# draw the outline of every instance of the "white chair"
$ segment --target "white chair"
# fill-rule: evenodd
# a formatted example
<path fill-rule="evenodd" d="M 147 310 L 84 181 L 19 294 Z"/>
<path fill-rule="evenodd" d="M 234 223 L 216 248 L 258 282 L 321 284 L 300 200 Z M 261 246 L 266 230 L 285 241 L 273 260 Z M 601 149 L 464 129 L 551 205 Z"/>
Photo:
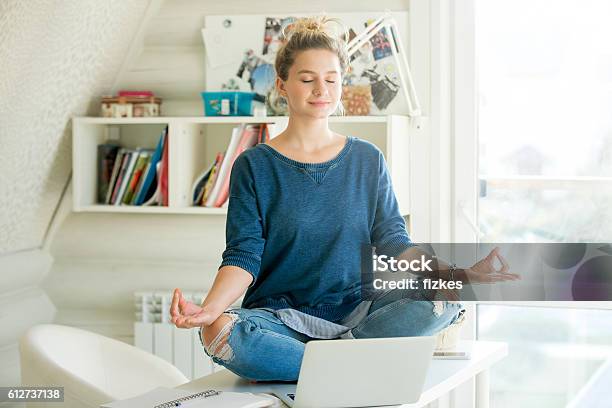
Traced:
<path fill-rule="evenodd" d="M 64 386 L 64 407 L 97 407 L 109 401 L 128 398 L 151 390 L 158 386 L 173 387 L 186 383 L 188 379 L 174 366 L 162 359 L 128 344 L 87 331 L 67 326 L 47 324 L 31 327 L 20 340 L 20 352 L 22 385 L 43 386 Z M 37 407 L 44 406 L 55 407 L 62 406 L 51 402 L 46 405 L 39 403 L 32 405 Z"/>

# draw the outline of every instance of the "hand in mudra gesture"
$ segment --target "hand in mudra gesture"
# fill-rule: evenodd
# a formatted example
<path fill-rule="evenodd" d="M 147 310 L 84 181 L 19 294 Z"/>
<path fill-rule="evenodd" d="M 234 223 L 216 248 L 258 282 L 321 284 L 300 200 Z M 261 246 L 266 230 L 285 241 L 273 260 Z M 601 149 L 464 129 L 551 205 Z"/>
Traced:
<path fill-rule="evenodd" d="M 465 269 L 465 274 L 466 280 L 470 283 L 493 283 L 507 281 L 513 281 L 521 278 L 518 274 L 509 273 L 509 266 L 506 260 L 499 252 L 499 248 L 495 247 L 486 257 L 479 261 L 469 268 Z M 494 264 L 495 259 L 499 260 L 501 267 L 498 271 Z"/>
<path fill-rule="evenodd" d="M 172 302 L 170 310 L 171 322 L 178 328 L 191 328 L 203 326 L 208 326 L 214 322 L 216 318 L 211 312 L 200 306 L 192 302 L 186 300 L 183 296 L 181 291 L 177 287 L 174 291 Z"/>

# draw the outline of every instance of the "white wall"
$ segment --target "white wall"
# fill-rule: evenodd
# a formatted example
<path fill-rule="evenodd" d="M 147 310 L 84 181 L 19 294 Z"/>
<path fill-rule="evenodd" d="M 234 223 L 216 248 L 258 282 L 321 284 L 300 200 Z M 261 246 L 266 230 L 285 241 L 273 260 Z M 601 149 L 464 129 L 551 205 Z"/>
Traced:
<path fill-rule="evenodd" d="M 16 341 L 26 328 L 36 323 L 52 321 L 56 309 L 39 285 L 53 263 L 49 253 L 42 249 L 46 233 L 69 177 L 71 169 L 70 116 L 86 114 L 89 105 L 112 86 L 126 55 L 129 46 L 150 1 L 94 1 L 8 0 L 0 2 L 0 129 L 0 322 L 2 328 L 0 338 L 0 385 L 19 385 Z"/>
<path fill-rule="evenodd" d="M 43 283 L 44 288 L 58 310 L 56 322 L 90 330 L 131 343 L 133 339 L 133 292 L 141 290 L 171 289 L 177 287 L 187 290 L 207 290 L 210 286 L 220 263 L 225 241 L 225 217 L 216 215 L 103 214 L 87 213 L 72 213 L 67 216 L 55 234 L 50 248 L 54 261 L 51 271 Z"/>

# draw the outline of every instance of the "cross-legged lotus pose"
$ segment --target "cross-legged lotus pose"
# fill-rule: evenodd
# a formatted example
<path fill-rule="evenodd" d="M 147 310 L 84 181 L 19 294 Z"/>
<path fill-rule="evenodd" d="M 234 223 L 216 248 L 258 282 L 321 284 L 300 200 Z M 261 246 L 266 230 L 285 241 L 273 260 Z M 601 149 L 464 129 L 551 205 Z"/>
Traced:
<path fill-rule="evenodd" d="M 240 155 L 232 167 L 226 231 L 226 248 L 213 285 L 201 306 L 185 301 L 179 289 L 175 289 L 171 310 L 172 322 L 180 328 L 199 328 L 204 351 L 217 363 L 250 380 L 274 380 L 293 381 L 297 379 L 306 342 L 313 339 L 361 338 L 433 335 L 456 323 L 463 312 L 462 304 L 447 296 L 432 296 L 428 291 L 382 290 L 374 297 L 362 297 L 361 252 L 363 245 L 375 247 L 376 253 L 407 260 L 418 259 L 423 254 L 410 240 L 394 194 L 383 154 L 372 143 L 330 131 L 328 117 L 339 108 L 343 77 L 349 64 L 343 37 L 331 33 L 328 25 L 338 23 L 325 17 L 299 19 L 285 31 L 286 42 L 278 51 L 275 63 L 277 92 L 288 101 L 289 119 L 287 129 L 266 144 L 259 144 Z M 486 283 L 514 278 L 505 265 L 497 272 L 493 266 L 493 258 L 504 259 L 495 251 L 466 270 L 438 264 L 437 278 Z M 242 308 L 227 308 L 244 294 Z"/>

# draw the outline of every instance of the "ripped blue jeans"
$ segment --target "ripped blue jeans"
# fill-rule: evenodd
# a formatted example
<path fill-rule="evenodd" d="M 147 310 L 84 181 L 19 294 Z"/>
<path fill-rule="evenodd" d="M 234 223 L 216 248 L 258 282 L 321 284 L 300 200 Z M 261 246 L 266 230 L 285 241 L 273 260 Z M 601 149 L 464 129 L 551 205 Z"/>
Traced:
<path fill-rule="evenodd" d="M 287 326 L 272 312 L 266 310 L 238 308 L 229 310 L 225 313 L 232 319 L 207 346 L 203 344 L 206 354 L 212 358 L 214 362 L 225 367 L 236 374 L 246 379 L 260 381 L 297 381 L 306 344 L 312 338 Z M 360 338 L 428 336 L 436 334 L 456 321 L 462 312 L 463 307 L 460 303 L 448 302 L 435 302 L 402 297 L 401 291 L 393 290 L 372 303 L 365 317 L 350 332 L 350 337 Z"/>

